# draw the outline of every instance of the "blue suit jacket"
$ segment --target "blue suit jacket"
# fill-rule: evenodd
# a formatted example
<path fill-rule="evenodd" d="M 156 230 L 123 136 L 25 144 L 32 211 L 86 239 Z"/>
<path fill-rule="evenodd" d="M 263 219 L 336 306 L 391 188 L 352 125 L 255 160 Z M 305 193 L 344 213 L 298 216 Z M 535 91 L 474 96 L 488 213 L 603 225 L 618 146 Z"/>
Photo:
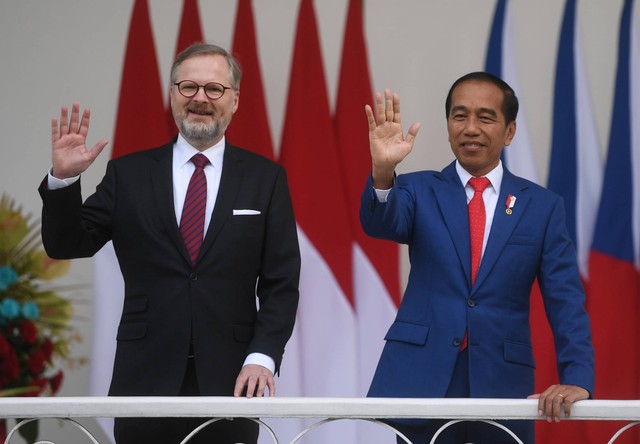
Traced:
<path fill-rule="evenodd" d="M 538 279 L 555 342 L 560 383 L 580 386 L 593 393 L 594 361 L 588 316 L 584 307 L 585 298 L 576 261 L 574 248 L 566 230 L 564 205 L 560 197 L 536 184 L 515 176 L 505 169 L 493 223 L 475 283 L 471 287 L 469 226 L 465 190 L 452 163 L 441 172 L 423 171 L 399 176 L 385 204 L 377 200 L 370 178 L 362 197 L 361 222 L 366 233 L 372 236 L 408 244 L 411 266 L 408 285 L 396 318 L 385 337 L 386 341 L 369 393 L 376 397 L 445 397 L 465 330 L 469 333 L 470 397 L 522 398 L 534 392 L 534 362 L 529 321 L 531 285 Z M 509 193 L 517 198 L 512 214 L 506 214 L 506 200 Z"/>

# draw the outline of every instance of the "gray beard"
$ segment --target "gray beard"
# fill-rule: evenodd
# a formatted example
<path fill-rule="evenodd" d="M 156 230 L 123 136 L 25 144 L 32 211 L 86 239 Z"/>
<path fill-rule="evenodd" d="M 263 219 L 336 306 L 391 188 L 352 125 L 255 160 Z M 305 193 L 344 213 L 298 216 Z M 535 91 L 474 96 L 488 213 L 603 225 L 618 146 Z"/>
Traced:
<path fill-rule="evenodd" d="M 197 147 L 207 147 L 213 145 L 223 132 L 227 125 L 223 128 L 215 122 L 213 122 L 209 125 L 198 123 L 192 123 L 182 120 L 179 124 L 179 129 L 182 136 L 194 146 Z"/>

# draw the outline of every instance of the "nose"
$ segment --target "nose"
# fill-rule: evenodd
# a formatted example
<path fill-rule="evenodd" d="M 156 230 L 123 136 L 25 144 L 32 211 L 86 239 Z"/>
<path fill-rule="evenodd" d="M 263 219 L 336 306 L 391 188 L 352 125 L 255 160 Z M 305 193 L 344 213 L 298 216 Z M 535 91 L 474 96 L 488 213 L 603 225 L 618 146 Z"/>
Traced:
<path fill-rule="evenodd" d="M 477 119 L 473 116 L 470 116 L 470 117 L 466 119 L 464 129 L 466 134 L 478 134 L 480 130 L 479 127 Z"/>

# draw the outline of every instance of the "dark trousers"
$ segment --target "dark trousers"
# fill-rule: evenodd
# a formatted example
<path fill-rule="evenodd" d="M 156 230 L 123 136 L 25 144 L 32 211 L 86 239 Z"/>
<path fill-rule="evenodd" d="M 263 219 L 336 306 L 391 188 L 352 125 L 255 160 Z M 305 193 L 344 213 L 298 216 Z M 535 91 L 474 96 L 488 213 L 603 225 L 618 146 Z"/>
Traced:
<path fill-rule="evenodd" d="M 161 444 L 180 444 L 195 428 L 212 418 L 115 418 L 114 433 L 117 444 L 142 444 L 146 443 Z M 189 440 L 187 444 L 257 444 L 259 425 L 248 419 L 237 418 L 232 420 L 221 419 L 205 427 Z M 196 396 L 200 395 L 195 371 L 194 360 L 190 357 L 180 393 L 181 396 Z"/>
<path fill-rule="evenodd" d="M 492 425 L 476 421 L 465 421 L 449 426 L 436 438 L 435 444 L 512 444 L 517 443 L 508 433 Z M 415 444 L 429 444 L 434 436 L 441 427 L 450 420 L 444 419 L 422 421 L 388 421 Z M 470 398 L 468 353 L 465 349 L 458 357 L 450 385 L 445 396 L 447 398 Z M 526 444 L 534 444 L 534 427 L 532 421 L 501 421 L 500 423 L 507 427 L 514 433 Z M 406 444 L 404 440 L 398 437 L 397 444 Z"/>

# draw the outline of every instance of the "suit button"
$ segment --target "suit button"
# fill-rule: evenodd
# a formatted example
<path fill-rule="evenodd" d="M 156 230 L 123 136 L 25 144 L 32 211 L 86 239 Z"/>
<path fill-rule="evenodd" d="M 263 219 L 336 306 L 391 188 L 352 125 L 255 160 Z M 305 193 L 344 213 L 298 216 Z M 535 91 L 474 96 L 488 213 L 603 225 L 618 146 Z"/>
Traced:
<path fill-rule="evenodd" d="M 194 282 L 198 280 L 198 276 L 196 272 L 192 272 L 190 275 L 190 280 L 194 281 Z"/>
<path fill-rule="evenodd" d="M 474 300 L 472 299 L 468 299 L 467 302 L 468 307 L 473 308 L 477 305 L 476 304 Z"/>
<path fill-rule="evenodd" d="M 460 346 L 462 341 L 461 340 L 460 338 L 455 338 L 453 341 L 453 345 L 457 347 L 459 347 Z"/>

